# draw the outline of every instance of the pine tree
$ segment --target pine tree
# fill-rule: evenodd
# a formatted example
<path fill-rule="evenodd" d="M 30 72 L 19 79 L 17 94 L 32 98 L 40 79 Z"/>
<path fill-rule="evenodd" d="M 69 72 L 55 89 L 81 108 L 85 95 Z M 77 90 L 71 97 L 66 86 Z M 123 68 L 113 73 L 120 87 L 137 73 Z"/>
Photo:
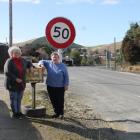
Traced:
<path fill-rule="evenodd" d="M 128 62 L 133 65 L 133 64 L 137 64 L 137 62 L 140 62 L 140 25 L 138 23 L 134 23 L 130 25 L 130 29 L 127 32 L 123 40 L 122 45 L 122 52 L 124 56 L 125 61 Z"/>

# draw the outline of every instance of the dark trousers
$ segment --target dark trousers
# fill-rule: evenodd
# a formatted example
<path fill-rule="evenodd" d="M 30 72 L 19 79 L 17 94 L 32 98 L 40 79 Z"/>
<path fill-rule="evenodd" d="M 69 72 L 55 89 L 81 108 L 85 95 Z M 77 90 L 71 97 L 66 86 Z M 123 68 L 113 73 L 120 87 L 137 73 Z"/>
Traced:
<path fill-rule="evenodd" d="M 47 90 L 48 90 L 49 97 L 51 101 L 55 114 L 59 115 L 63 115 L 64 113 L 64 91 L 65 93 L 64 87 L 53 87 L 47 86 Z"/>

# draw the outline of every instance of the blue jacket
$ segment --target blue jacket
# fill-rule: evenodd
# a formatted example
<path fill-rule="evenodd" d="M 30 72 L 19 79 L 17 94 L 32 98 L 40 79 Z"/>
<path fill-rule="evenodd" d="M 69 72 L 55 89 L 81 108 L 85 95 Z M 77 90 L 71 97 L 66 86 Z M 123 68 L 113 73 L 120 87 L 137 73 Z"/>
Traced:
<path fill-rule="evenodd" d="M 44 65 L 44 66 L 47 70 L 47 76 L 46 83 L 48 86 L 55 87 L 64 87 L 69 85 L 69 78 L 67 68 L 64 63 L 55 64 L 50 60 L 42 60 L 40 61 L 39 61 L 38 65 Z"/>

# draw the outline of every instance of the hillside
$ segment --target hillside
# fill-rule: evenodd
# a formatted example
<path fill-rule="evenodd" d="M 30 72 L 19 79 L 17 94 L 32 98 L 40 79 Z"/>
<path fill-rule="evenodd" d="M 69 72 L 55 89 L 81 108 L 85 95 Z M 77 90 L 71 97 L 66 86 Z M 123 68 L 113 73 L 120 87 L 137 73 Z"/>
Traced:
<path fill-rule="evenodd" d="M 33 51 L 43 47 L 47 47 L 50 51 L 52 51 L 56 49 L 52 47 L 46 39 L 45 37 L 41 37 L 39 38 L 38 38 L 30 40 L 23 42 L 17 43 L 16 45 L 20 46 L 24 55 L 28 55 L 32 53 Z M 83 48 L 87 50 L 87 52 L 93 52 L 97 51 L 101 54 L 105 53 L 104 52 L 104 50 L 108 50 L 113 53 L 114 53 L 114 46 L 113 42 L 112 44 L 106 44 L 97 46 L 93 46 L 89 47 L 84 46 L 74 43 L 72 43 L 68 48 L 68 49 L 72 49 L 74 48 L 76 49 Z M 121 47 L 122 42 L 116 42 L 116 49 L 120 49 Z"/>
<path fill-rule="evenodd" d="M 15 44 L 21 47 L 21 48 L 24 47 L 36 48 L 36 49 L 40 47 L 41 45 L 45 46 L 46 44 L 48 47 L 52 47 L 51 46 L 48 41 L 47 41 L 45 37 L 41 37 L 39 38 L 38 38 L 30 40 L 23 42 L 22 42 Z M 71 48 L 83 48 L 86 47 L 75 43 L 73 43 L 68 47 Z"/>
<path fill-rule="evenodd" d="M 113 53 L 114 53 L 115 48 L 114 43 L 110 43 L 112 44 L 107 44 L 96 46 L 88 47 L 89 52 L 90 51 L 94 51 L 92 52 L 97 51 L 100 53 L 103 53 L 105 51 L 103 50 L 108 50 Z M 116 42 L 116 50 L 121 48 L 121 46 L 122 42 Z"/>

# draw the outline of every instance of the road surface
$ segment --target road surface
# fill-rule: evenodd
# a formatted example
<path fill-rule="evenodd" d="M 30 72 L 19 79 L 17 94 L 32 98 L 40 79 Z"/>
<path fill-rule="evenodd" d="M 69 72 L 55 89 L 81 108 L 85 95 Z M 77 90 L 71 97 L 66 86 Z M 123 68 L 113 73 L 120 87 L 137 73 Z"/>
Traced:
<path fill-rule="evenodd" d="M 136 132 L 140 132 L 140 75 L 138 74 L 133 74 L 129 73 L 112 71 L 94 67 L 69 67 L 68 70 L 69 70 L 70 80 L 71 84 L 70 85 L 71 94 L 77 97 L 78 100 L 84 104 L 92 107 L 95 112 L 101 115 L 103 119 L 110 121 L 122 122 L 126 125 L 127 131 Z"/>

